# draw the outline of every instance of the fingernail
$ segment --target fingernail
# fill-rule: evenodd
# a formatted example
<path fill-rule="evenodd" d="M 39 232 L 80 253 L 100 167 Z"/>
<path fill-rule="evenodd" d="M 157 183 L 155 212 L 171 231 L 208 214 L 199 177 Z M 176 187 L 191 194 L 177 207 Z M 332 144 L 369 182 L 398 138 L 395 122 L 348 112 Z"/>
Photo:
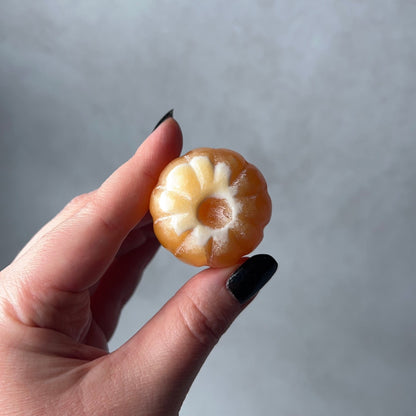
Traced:
<path fill-rule="evenodd" d="M 260 254 L 252 257 L 245 261 L 230 277 L 227 282 L 226 287 L 241 304 L 245 303 L 257 294 L 263 286 L 267 283 L 277 270 L 278 265 L 272 256 L 264 254 Z"/>
<path fill-rule="evenodd" d="M 172 109 L 164 115 L 159 121 L 156 125 L 153 130 L 154 131 L 165 121 L 168 119 L 173 117 L 173 109 Z"/>

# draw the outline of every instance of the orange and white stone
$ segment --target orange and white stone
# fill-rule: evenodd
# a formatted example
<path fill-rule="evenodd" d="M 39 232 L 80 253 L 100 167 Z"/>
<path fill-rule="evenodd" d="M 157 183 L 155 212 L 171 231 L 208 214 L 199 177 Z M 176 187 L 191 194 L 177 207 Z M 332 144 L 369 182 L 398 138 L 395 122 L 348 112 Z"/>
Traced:
<path fill-rule="evenodd" d="M 271 202 L 264 177 L 256 167 L 244 160 L 242 156 L 232 150 L 202 148 L 193 150 L 185 155 L 172 161 L 162 172 L 157 185 L 151 195 L 150 210 L 154 223 L 154 231 L 161 244 L 184 262 L 197 266 L 223 267 L 236 264 L 240 258 L 254 250 L 263 238 L 263 230 L 271 216 Z"/>

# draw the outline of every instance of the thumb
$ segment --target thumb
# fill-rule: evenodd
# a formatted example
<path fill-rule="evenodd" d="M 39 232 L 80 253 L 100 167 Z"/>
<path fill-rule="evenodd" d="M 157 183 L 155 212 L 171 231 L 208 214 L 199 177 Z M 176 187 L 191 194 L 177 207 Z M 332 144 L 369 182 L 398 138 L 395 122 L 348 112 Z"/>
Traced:
<path fill-rule="evenodd" d="M 255 255 L 237 268 L 213 269 L 204 270 L 188 281 L 177 293 L 133 338 L 113 354 L 113 359 L 117 360 L 119 370 L 118 375 L 123 379 L 118 381 L 129 398 L 141 396 L 140 400 L 143 407 L 143 386 L 147 386 L 150 390 L 146 396 L 149 400 L 149 413 L 157 408 L 156 414 L 172 414 L 179 409 L 194 379 L 209 353 L 232 322 L 277 270 L 277 262 L 270 255 Z M 130 390 L 138 389 L 141 385 L 141 394 Z"/>

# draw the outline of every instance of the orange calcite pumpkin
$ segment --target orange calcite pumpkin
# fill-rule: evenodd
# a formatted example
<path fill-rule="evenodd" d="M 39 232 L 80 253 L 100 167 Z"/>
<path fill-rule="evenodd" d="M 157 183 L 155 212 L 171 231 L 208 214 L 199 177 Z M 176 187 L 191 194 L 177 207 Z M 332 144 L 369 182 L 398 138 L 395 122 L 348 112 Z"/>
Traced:
<path fill-rule="evenodd" d="M 263 239 L 263 229 L 271 219 L 271 200 L 267 191 L 267 185 L 263 176 L 255 166 L 249 163 L 239 154 L 231 150 L 223 149 L 200 148 L 191 151 L 168 164 L 161 174 L 157 185 L 151 195 L 150 210 L 154 223 L 154 231 L 160 243 L 182 261 L 197 266 L 224 267 L 236 264 L 240 258 L 254 250 Z"/>

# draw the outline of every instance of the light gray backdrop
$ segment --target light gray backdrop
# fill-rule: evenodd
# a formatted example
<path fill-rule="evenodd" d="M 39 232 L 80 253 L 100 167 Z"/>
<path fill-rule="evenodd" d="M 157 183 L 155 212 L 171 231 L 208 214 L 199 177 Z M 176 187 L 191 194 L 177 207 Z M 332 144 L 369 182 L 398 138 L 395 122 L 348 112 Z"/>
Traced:
<path fill-rule="evenodd" d="M 285 416 L 360 415 L 414 415 L 416 406 L 416 284 L 415 280 L 416 228 L 416 144 L 415 139 L 416 91 L 416 2 L 412 0 L 299 0 L 215 1 L 1 0 L 0 5 L 0 210 L 0 264 L 5 266 L 29 237 L 75 195 L 93 189 L 130 155 L 167 110 L 173 106 L 184 133 L 184 151 L 198 146 L 230 147 L 242 153 L 249 161 L 261 167 L 269 183 L 274 205 L 273 217 L 258 252 L 269 252 L 278 259 L 280 267 L 276 276 L 225 335 L 197 379 L 183 407 L 182 415 L 281 415 Z M 129 338 L 195 271 L 161 250 L 126 309 L 111 345 L 113 349 Z"/>

